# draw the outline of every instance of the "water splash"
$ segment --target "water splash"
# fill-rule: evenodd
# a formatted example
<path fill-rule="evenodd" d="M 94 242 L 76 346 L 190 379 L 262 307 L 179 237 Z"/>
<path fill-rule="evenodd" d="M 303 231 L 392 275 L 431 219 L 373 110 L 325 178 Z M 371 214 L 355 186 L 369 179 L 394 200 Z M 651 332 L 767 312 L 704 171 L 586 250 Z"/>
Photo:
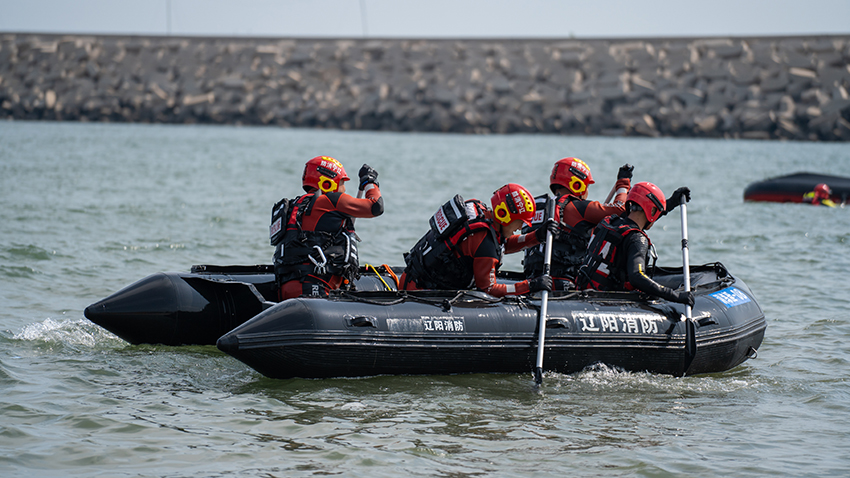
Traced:
<path fill-rule="evenodd" d="M 62 346 L 77 349 L 112 348 L 127 345 L 123 340 L 111 333 L 84 319 L 55 320 L 47 317 L 44 321 L 27 325 L 18 333 L 14 335 L 12 339 L 29 342 L 33 342 L 37 345 Z"/>

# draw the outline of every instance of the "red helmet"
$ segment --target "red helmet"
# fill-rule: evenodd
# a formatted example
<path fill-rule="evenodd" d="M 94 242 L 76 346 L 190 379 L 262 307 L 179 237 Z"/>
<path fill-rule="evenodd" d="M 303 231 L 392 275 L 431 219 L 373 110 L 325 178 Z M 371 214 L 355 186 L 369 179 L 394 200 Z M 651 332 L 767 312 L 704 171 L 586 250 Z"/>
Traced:
<path fill-rule="evenodd" d="M 815 197 L 818 198 L 824 199 L 828 198 L 832 195 L 832 191 L 827 184 L 823 183 L 817 184 L 814 189 Z"/>
<path fill-rule="evenodd" d="M 660 188 L 653 184 L 648 182 L 640 182 L 632 186 L 627 196 L 627 202 L 631 201 L 639 206 L 644 212 L 646 217 L 650 223 L 654 223 L 662 214 L 666 208 L 666 200 Z"/>
<path fill-rule="evenodd" d="M 318 189 L 325 193 L 336 191 L 342 182 L 350 180 L 340 162 L 333 158 L 328 156 L 318 156 L 311 159 L 306 163 L 302 178 L 302 184 L 305 191 L 309 192 L 313 189 Z"/>
<path fill-rule="evenodd" d="M 527 189 L 517 184 L 511 183 L 502 187 L 495 191 L 491 199 L 491 203 L 493 207 L 493 212 L 496 219 L 500 224 L 506 225 L 518 219 L 530 226 L 535 213 L 535 202 L 533 197 Z"/>
<path fill-rule="evenodd" d="M 588 186 L 595 183 L 592 177 L 590 169 L 585 162 L 577 158 L 569 157 L 557 161 L 552 170 L 550 177 L 550 188 L 554 194 L 556 187 L 561 186 L 566 188 L 572 193 L 579 196 L 586 191 Z"/>

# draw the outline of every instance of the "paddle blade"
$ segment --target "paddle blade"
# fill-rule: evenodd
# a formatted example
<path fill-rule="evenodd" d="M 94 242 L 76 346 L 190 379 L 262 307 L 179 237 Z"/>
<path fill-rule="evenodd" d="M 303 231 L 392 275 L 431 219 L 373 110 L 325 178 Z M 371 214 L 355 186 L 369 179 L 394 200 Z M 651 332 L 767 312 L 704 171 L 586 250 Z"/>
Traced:
<path fill-rule="evenodd" d="M 686 319 L 686 331 L 685 354 L 685 362 L 683 371 L 683 375 L 686 374 L 696 354 L 697 348 L 695 335 L 696 331 L 695 323 L 693 319 Z"/>

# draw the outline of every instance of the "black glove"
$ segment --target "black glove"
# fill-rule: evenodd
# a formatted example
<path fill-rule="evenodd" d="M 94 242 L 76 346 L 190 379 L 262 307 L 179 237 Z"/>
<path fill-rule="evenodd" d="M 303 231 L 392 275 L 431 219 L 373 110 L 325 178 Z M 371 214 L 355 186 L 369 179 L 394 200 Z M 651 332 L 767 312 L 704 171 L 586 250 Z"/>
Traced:
<path fill-rule="evenodd" d="M 549 219 L 538 227 L 535 231 L 535 235 L 538 242 L 542 244 L 546 242 L 547 232 L 551 231 L 554 236 L 558 231 L 558 227 L 555 221 L 551 219 Z"/>
<path fill-rule="evenodd" d="M 687 291 L 679 291 L 675 300 L 675 302 L 688 305 L 693 308 L 695 301 L 693 292 Z"/>
<path fill-rule="evenodd" d="M 626 178 L 631 179 L 633 175 L 634 166 L 627 163 L 619 168 L 617 179 L 621 179 Z"/>
<path fill-rule="evenodd" d="M 690 189 L 687 187 L 680 187 L 674 191 L 670 198 L 666 199 L 666 209 L 664 213 L 665 214 L 669 213 L 681 204 L 681 199 L 684 195 L 686 202 L 690 202 Z"/>
<path fill-rule="evenodd" d="M 359 179 L 360 177 L 359 189 L 363 190 L 367 184 L 372 183 L 379 187 L 378 181 L 377 183 L 378 172 L 366 164 L 364 164 L 359 171 Z"/>
<path fill-rule="evenodd" d="M 550 275 L 544 275 L 528 280 L 529 290 L 531 293 L 536 292 L 544 290 L 551 292 L 553 288 L 553 281 Z"/>

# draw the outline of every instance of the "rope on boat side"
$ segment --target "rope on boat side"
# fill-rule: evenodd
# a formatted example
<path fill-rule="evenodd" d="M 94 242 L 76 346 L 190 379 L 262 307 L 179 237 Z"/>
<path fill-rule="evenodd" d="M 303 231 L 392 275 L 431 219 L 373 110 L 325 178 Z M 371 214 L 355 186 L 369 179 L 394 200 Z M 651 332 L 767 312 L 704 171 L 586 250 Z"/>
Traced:
<path fill-rule="evenodd" d="M 463 297 L 471 297 L 478 301 L 489 303 L 497 303 L 503 300 L 495 297 L 488 299 L 476 294 L 471 294 L 477 291 L 459 290 L 452 298 L 448 299 L 444 297 L 427 298 L 404 291 L 397 292 L 398 298 L 390 301 L 378 300 L 369 299 L 358 294 L 342 290 L 334 292 L 340 297 L 354 301 L 375 305 L 387 306 L 396 305 L 407 301 L 411 301 L 444 307 L 449 307 L 457 302 Z"/>

